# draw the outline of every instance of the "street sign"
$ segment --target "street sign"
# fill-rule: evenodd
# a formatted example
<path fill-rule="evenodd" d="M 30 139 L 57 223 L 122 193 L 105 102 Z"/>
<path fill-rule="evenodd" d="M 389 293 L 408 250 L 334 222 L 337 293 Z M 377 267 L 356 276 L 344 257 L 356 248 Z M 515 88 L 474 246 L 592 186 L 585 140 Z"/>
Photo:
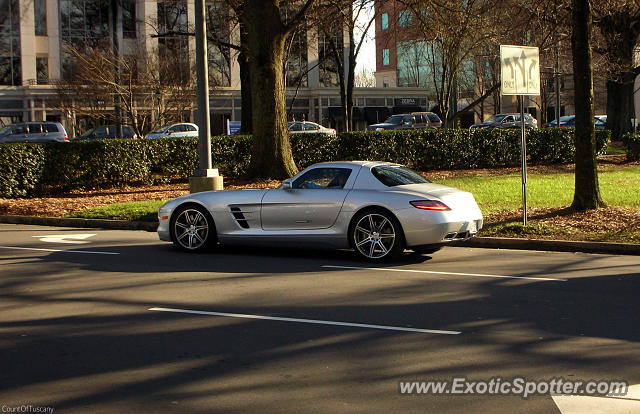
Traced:
<path fill-rule="evenodd" d="M 500 45 L 501 72 L 501 91 L 502 95 L 540 95 L 540 70 L 539 49 L 536 47 L 531 47 L 507 45 Z"/>

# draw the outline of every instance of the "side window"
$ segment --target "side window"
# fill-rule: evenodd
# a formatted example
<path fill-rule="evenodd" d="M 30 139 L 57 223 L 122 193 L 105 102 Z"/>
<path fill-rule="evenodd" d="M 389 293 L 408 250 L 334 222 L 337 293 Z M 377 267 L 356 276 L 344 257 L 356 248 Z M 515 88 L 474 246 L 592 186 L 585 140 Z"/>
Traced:
<path fill-rule="evenodd" d="M 320 129 L 318 125 L 311 123 L 305 123 L 304 125 L 304 129 L 307 131 L 319 130 Z"/>
<path fill-rule="evenodd" d="M 186 131 L 190 131 L 191 132 L 196 131 L 196 128 L 192 125 L 185 125 L 185 129 Z"/>
<path fill-rule="evenodd" d="M 52 124 L 44 124 L 43 127 L 44 130 L 46 130 L 46 132 L 59 132 L 57 126 L 58 125 Z"/>
<path fill-rule="evenodd" d="M 408 123 L 406 122 L 411 122 L 412 124 L 413 120 L 413 117 L 410 115 L 408 115 L 403 117 L 403 122 Z"/>
<path fill-rule="evenodd" d="M 302 131 L 303 129 L 303 127 L 301 123 L 299 122 L 294 122 L 289 129 L 291 131 Z"/>
<path fill-rule="evenodd" d="M 106 137 L 107 136 L 107 132 L 106 127 L 98 127 L 94 132 L 95 137 L 100 138 Z"/>
<path fill-rule="evenodd" d="M 169 128 L 167 132 L 176 133 L 174 132 L 178 132 L 180 131 L 179 127 L 181 126 L 177 125 L 175 126 L 174 126 L 170 128 Z"/>
<path fill-rule="evenodd" d="M 297 189 L 342 189 L 346 183 L 351 172 L 351 169 L 345 168 L 316 168 L 307 172 L 297 179 L 292 184 L 292 188 Z"/>
<path fill-rule="evenodd" d="M 42 128 L 41 124 L 29 124 L 29 133 L 34 134 L 42 133 Z"/>
<path fill-rule="evenodd" d="M 514 120 L 513 116 L 508 116 L 504 118 L 503 122 L 506 123 L 510 122 L 514 122 Z"/>
<path fill-rule="evenodd" d="M 435 114 L 431 113 L 427 115 L 430 121 L 435 123 L 440 122 L 441 122 L 440 118 Z"/>
<path fill-rule="evenodd" d="M 27 130 L 25 125 L 20 125 L 13 127 L 13 129 L 11 130 L 11 134 L 14 135 L 27 133 Z"/>

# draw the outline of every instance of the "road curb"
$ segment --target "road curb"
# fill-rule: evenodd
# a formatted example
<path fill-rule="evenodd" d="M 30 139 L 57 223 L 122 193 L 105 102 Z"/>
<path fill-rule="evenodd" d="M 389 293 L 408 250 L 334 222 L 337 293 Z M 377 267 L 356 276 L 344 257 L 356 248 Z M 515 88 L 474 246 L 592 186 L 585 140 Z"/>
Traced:
<path fill-rule="evenodd" d="M 640 244 L 594 242 L 528 239 L 485 237 L 476 237 L 465 241 L 453 242 L 448 246 L 487 248 L 532 250 L 612 254 L 633 255 L 640 255 Z M 153 232 L 157 230 L 158 222 L 152 222 L 74 218 L 65 218 L 26 216 L 12 216 L 0 215 L 0 223 L 40 225 L 66 227 L 76 227 L 127 230 L 143 230 Z"/>
<path fill-rule="evenodd" d="M 158 222 L 129 221 L 123 220 L 90 219 L 80 218 L 62 218 L 48 217 L 26 216 L 12 216 L 0 215 L 0 223 L 17 224 L 44 225 L 49 226 L 70 227 L 97 228 L 124 230 L 134 230 L 157 231 Z"/>
<path fill-rule="evenodd" d="M 548 240 L 486 237 L 475 237 L 475 238 L 450 244 L 461 247 L 493 248 L 504 249 L 539 250 L 548 251 L 573 252 L 613 254 L 632 255 L 640 255 L 640 244 L 578 241 Z"/>

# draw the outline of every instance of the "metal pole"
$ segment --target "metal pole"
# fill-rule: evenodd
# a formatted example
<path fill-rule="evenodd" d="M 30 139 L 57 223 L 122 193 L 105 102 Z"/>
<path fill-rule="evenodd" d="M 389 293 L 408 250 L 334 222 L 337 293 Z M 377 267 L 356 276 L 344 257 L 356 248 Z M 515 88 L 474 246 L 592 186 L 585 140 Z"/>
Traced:
<path fill-rule="evenodd" d="M 115 80 L 116 84 L 120 83 L 121 74 L 120 49 L 120 36 L 122 28 L 122 21 L 121 17 L 122 15 L 118 0 L 111 0 L 111 13 L 112 21 L 111 19 L 112 37 L 112 51 L 115 57 Z M 115 90 L 114 97 L 114 113 L 116 130 L 115 137 L 119 138 L 123 138 L 122 129 L 121 95 Z"/>
<path fill-rule="evenodd" d="M 195 0 L 195 21 L 196 43 L 196 66 L 197 88 L 197 122 L 199 130 L 198 150 L 199 160 L 199 170 L 194 171 L 194 176 L 207 177 L 212 175 L 210 171 L 212 169 L 209 104 L 208 74 L 206 24 L 204 10 L 205 0 Z"/>
<path fill-rule="evenodd" d="M 519 95 L 520 107 L 521 136 L 521 147 L 522 169 L 522 189 L 523 211 L 523 225 L 526 226 L 527 224 L 527 195 L 526 191 L 527 177 L 527 168 L 526 159 L 527 155 L 526 150 L 526 142 L 524 110 L 524 95 Z"/>
<path fill-rule="evenodd" d="M 559 44 L 556 48 L 556 57 L 554 74 L 555 76 L 556 100 L 556 109 L 555 113 L 556 117 L 556 127 L 560 127 L 560 118 L 561 114 L 560 109 L 560 84 L 559 61 Z"/>

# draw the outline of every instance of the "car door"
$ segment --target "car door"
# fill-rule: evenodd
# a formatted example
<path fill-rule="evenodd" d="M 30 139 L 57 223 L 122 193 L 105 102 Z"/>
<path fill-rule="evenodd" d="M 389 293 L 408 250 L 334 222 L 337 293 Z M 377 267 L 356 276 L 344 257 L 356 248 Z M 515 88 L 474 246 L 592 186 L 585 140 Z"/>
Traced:
<path fill-rule="evenodd" d="M 28 133 L 26 124 L 18 124 L 14 125 L 8 133 L 5 139 L 5 142 L 23 142 L 27 141 Z"/>
<path fill-rule="evenodd" d="M 348 180 L 352 173 L 352 168 L 318 167 L 307 171 L 292 181 L 291 189 L 280 188 L 267 191 L 262 199 L 261 214 L 262 229 L 267 230 L 304 230 L 329 228 L 335 223 L 349 190 Z"/>

